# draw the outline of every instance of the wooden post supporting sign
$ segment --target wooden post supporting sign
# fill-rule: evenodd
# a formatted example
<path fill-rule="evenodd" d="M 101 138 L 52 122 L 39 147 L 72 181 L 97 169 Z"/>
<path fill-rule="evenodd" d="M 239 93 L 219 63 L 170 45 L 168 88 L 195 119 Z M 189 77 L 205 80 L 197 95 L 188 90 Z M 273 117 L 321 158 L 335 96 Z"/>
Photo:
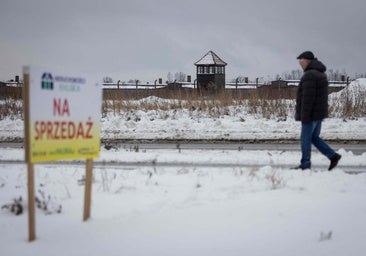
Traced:
<path fill-rule="evenodd" d="M 29 230 L 28 239 L 30 242 L 36 239 L 35 222 L 35 206 L 34 183 L 34 165 L 30 161 L 30 103 L 29 105 L 30 99 L 30 78 L 29 67 L 23 67 L 23 79 L 24 83 L 23 88 L 24 117 L 24 127 L 25 135 L 24 133 L 25 151 L 25 161 L 27 165 L 27 173 L 28 195 L 28 232 Z"/>
<path fill-rule="evenodd" d="M 87 159 L 86 162 L 86 166 L 85 185 L 84 204 L 84 209 L 83 220 L 86 221 L 90 218 L 91 206 L 91 195 L 92 191 L 93 167 L 93 160 L 91 159 Z"/>
<path fill-rule="evenodd" d="M 34 165 L 30 163 L 27 163 L 28 181 L 28 210 L 29 234 L 29 240 L 30 242 L 36 239 L 35 220 L 35 204 L 34 185 Z"/>

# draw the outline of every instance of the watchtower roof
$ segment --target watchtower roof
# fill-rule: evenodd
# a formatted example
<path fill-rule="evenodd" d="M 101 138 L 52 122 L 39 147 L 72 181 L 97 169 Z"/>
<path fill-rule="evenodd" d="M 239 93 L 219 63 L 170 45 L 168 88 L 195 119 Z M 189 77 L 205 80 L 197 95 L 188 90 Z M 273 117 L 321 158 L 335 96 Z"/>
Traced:
<path fill-rule="evenodd" d="M 225 66 L 228 64 L 222 60 L 219 56 L 212 51 L 210 51 L 204 55 L 200 60 L 193 64 L 197 65 L 195 66 L 202 65 L 212 65 L 221 66 Z"/>

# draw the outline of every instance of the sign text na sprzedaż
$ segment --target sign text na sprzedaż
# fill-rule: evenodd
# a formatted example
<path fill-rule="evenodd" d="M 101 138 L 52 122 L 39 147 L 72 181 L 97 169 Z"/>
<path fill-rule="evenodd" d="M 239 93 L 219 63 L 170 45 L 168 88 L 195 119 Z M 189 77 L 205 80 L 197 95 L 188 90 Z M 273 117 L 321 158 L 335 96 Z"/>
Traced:
<path fill-rule="evenodd" d="M 91 132 L 93 127 L 93 123 L 89 117 L 89 120 L 85 122 L 63 121 L 35 121 L 34 124 L 35 137 L 34 138 L 36 141 L 45 139 L 50 140 L 61 140 L 84 139 L 92 139 L 93 137 Z M 68 99 L 53 99 L 53 116 L 70 116 L 70 111 Z"/>

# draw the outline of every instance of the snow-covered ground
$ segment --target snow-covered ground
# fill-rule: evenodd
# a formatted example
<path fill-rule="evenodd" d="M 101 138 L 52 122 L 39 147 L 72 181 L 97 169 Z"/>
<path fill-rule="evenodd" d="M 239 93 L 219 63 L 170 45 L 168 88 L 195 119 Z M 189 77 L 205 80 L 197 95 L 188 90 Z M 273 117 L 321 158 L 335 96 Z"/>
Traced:
<path fill-rule="evenodd" d="M 271 166 L 282 164 L 294 165 L 298 163 L 299 152 L 214 150 L 209 151 L 193 150 L 149 150 L 137 152 L 129 149 L 113 149 L 109 151 L 103 149 L 94 172 L 92 218 L 86 222 L 82 222 L 84 188 L 80 183 L 85 172 L 83 165 L 44 164 L 35 165 L 36 175 L 36 196 L 40 197 L 40 190 L 50 199 L 49 207 L 62 205 L 62 212 L 49 215 L 38 209 L 36 218 L 37 240 L 31 243 L 27 243 L 27 209 L 21 216 L 16 216 L 5 210 L 0 211 L 0 247 L 3 255 L 122 255 L 305 255 L 362 255 L 366 250 L 364 239 L 366 232 L 366 202 L 364 198 L 366 191 L 366 174 L 349 175 L 344 166 L 363 166 L 366 153 L 355 155 L 342 149 L 338 151 L 343 157 L 339 167 L 331 172 L 325 171 L 328 164 L 327 158 L 314 151 L 313 160 L 315 165 L 319 165 L 322 172 L 298 171 Z M 0 168 L 0 204 L 5 204 L 20 196 L 26 199 L 26 168 L 24 164 L 6 164 L 5 160 L 23 160 L 22 149 L 2 149 Z M 119 161 L 129 162 L 148 161 L 158 163 L 151 166 L 122 166 Z M 222 167 L 186 166 L 173 164 L 188 161 L 192 163 L 205 163 Z M 226 163 L 239 165 L 235 167 L 223 167 Z M 113 165 L 102 165 L 103 162 L 114 162 Z M 164 166 L 158 164 L 166 162 L 173 165 Z"/>
<path fill-rule="evenodd" d="M 343 156 L 338 167 L 332 172 L 326 171 L 329 161 L 315 150 L 312 156 L 314 171 L 297 171 L 287 168 L 298 164 L 300 155 L 299 151 L 197 150 L 137 150 L 126 148 L 103 149 L 95 167 L 92 197 L 92 218 L 86 222 L 82 222 L 84 187 L 82 183 L 86 168 L 79 163 L 35 164 L 36 196 L 40 198 L 44 195 L 52 214 L 46 214 L 44 210 L 37 209 L 36 216 L 37 241 L 27 243 L 27 178 L 23 148 L 0 148 L 0 206 L 11 203 L 14 198 L 23 197 L 24 213 L 16 217 L 6 209 L 0 210 L 0 251 L 3 256 L 46 255 L 94 256 L 105 255 L 304 255 L 363 255 L 366 251 L 366 203 L 365 199 L 366 187 L 366 152 L 360 155 L 341 149 L 337 151 Z M 234 108 L 233 114 L 216 118 L 188 113 L 184 111 L 164 115 L 157 111 L 139 111 L 121 114 L 109 114 L 102 119 L 102 135 L 104 139 L 126 138 L 153 139 L 176 138 L 195 139 L 298 139 L 300 126 L 289 117 L 287 121 L 263 120 L 251 115 L 237 113 Z M 325 138 L 366 139 L 366 118 L 354 120 L 328 119 L 324 122 L 323 133 Z M 23 137 L 23 121 L 5 119 L 0 121 L 0 139 Z M 364 172 L 352 175 L 347 172 L 352 166 Z M 127 164 L 139 162 L 156 163 L 149 165 Z M 62 213 L 54 212 L 61 205 Z"/>

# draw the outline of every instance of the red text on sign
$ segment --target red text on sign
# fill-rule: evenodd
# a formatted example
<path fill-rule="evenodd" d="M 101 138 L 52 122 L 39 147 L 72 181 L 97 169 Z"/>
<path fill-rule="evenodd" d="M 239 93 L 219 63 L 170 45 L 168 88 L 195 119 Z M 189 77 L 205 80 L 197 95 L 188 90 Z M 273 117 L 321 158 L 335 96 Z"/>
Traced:
<path fill-rule="evenodd" d="M 66 114 L 68 116 L 70 116 L 70 112 L 68 100 L 66 99 L 63 100 L 59 99 L 53 99 L 53 115 L 56 116 L 64 116 Z"/>
<path fill-rule="evenodd" d="M 93 137 L 91 132 L 93 127 L 93 122 L 89 121 L 85 122 L 59 121 L 36 121 L 34 124 L 35 140 L 41 140 L 45 139 L 50 140 L 60 140 L 83 139 L 92 139 Z"/>

